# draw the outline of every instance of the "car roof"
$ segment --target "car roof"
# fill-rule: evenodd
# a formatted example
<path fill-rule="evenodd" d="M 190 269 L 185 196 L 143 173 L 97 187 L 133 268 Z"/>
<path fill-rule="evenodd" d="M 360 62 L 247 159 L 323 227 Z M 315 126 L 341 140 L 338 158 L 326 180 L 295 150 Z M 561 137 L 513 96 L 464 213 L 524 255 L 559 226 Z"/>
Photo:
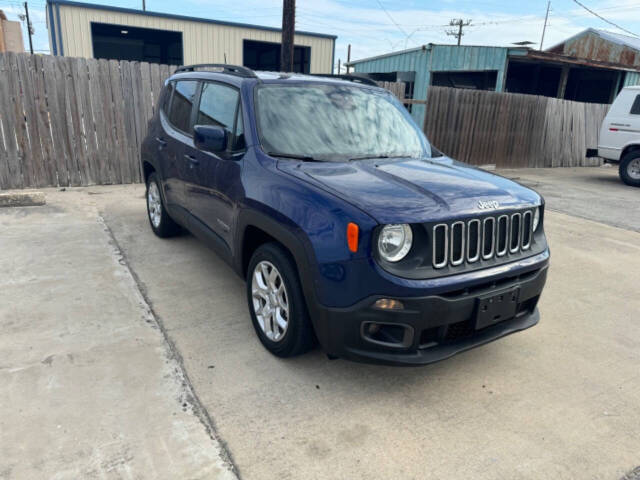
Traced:
<path fill-rule="evenodd" d="M 381 88 L 358 80 L 358 76 L 353 76 L 353 79 L 343 77 L 327 75 L 329 76 L 292 73 L 265 71 L 254 71 L 255 76 L 242 76 L 235 74 L 223 72 L 216 72 L 201 70 L 199 71 L 189 71 L 176 73 L 167 80 L 213 80 L 223 82 L 234 86 L 239 87 L 246 82 L 254 82 L 258 81 L 267 84 L 285 84 L 305 82 L 323 84 L 341 84 L 347 86 L 353 86 L 371 88 Z"/>

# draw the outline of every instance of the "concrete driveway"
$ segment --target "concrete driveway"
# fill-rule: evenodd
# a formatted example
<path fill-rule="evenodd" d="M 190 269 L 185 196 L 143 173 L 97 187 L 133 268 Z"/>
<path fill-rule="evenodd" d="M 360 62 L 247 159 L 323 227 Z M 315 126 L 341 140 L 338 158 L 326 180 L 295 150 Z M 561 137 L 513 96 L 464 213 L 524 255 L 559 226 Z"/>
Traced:
<path fill-rule="evenodd" d="M 147 224 L 142 186 L 100 187 L 48 193 L 48 204 L 73 218 L 69 205 L 93 202 L 135 283 L 165 339 L 164 346 L 175 358 L 213 431 L 213 439 L 222 442 L 241 479 L 423 479 L 428 478 L 521 479 L 619 479 L 640 464 L 640 236 L 637 224 L 624 215 L 612 222 L 619 196 L 624 196 L 626 207 L 640 211 L 640 190 L 618 184 L 611 169 L 581 169 L 581 181 L 561 170 L 518 173 L 524 183 L 535 183 L 544 194 L 548 189 L 546 227 L 552 250 L 552 266 L 540 306 L 542 321 L 534 328 L 430 366 L 419 368 L 391 368 L 328 360 L 320 350 L 287 361 L 270 356 L 258 342 L 248 317 L 243 282 L 215 255 L 190 235 L 163 241 L 153 236 Z M 12 428 L 0 443 L 0 454 L 11 442 L 28 442 L 38 430 Z M 211 439 L 192 437 L 213 458 L 223 458 L 226 451 Z M 7 415 L 8 404 L 1 407 L 3 425 L 23 422 Z M 18 215 L 4 220 L 3 229 L 19 226 L 23 220 Z M 17 402 L 29 392 L 14 388 L 10 401 Z M 0 338 L 0 353 L 12 339 L 11 331 Z M 609 205 L 585 207 L 580 203 L 593 203 L 594 195 Z M 7 449 L 20 460 L 28 450 Z M 30 255 L 45 256 L 45 250 L 32 249 Z M 0 455 L 0 479 L 7 458 Z M 91 251 L 77 250 L 79 255 L 94 257 Z M 161 430 L 172 439 L 176 432 Z M 7 312 L 0 304 L 0 320 Z M 567 208 L 568 196 L 576 207 Z M 138 477 L 150 476 L 134 469 Z M 154 412 L 160 422 L 163 411 Z M 67 404 L 55 407 L 62 413 Z M 627 225 L 620 229 L 606 224 Z"/>

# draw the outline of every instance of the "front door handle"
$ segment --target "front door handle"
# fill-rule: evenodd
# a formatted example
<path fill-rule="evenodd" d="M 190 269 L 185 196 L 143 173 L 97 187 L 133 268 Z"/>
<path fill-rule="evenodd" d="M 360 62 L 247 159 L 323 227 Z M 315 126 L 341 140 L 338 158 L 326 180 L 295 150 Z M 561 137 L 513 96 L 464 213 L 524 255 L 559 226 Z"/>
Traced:
<path fill-rule="evenodd" d="M 167 146 L 167 142 L 161 138 L 160 137 L 156 137 L 155 139 L 159 144 L 162 148 Z"/>
<path fill-rule="evenodd" d="M 192 166 L 195 166 L 199 164 L 200 163 L 198 159 L 194 156 L 193 155 L 185 154 L 184 157 L 189 161 Z"/>

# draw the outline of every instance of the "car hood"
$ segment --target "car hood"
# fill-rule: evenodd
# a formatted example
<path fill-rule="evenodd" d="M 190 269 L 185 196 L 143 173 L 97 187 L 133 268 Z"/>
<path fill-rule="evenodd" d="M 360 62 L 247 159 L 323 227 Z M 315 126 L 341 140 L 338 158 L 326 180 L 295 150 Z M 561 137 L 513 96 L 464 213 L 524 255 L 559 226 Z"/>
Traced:
<path fill-rule="evenodd" d="M 539 205 L 542 199 L 536 192 L 508 179 L 470 166 L 446 157 L 431 159 L 361 160 L 350 163 L 311 162 L 294 162 L 281 160 L 277 163 L 279 169 L 326 190 L 356 206 L 382 224 L 393 223 L 421 223 L 462 217 L 488 212 L 480 206 L 481 202 L 498 202 L 498 208 L 491 211 L 502 211 L 520 207 Z"/>

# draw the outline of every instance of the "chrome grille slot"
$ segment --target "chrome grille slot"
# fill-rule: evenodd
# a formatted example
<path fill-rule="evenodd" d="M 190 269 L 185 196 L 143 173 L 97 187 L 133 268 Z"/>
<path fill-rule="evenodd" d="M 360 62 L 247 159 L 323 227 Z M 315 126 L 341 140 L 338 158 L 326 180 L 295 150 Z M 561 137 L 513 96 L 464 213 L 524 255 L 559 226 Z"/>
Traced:
<path fill-rule="evenodd" d="M 532 248 L 534 235 L 533 228 L 533 210 L 524 210 L 506 214 L 497 214 L 463 220 L 457 220 L 450 223 L 439 223 L 431 228 L 432 266 L 437 269 L 481 262 L 499 258 L 505 261 L 507 256 L 516 255 Z"/>
<path fill-rule="evenodd" d="M 456 266 L 462 264 L 465 258 L 465 224 L 461 220 L 452 224 L 451 229 L 451 250 L 450 257 L 452 266 Z"/>
<path fill-rule="evenodd" d="M 495 249 L 495 241 L 496 237 L 495 226 L 495 218 L 489 217 L 484 219 L 483 224 L 483 230 L 482 253 L 483 259 L 489 259 L 493 257 Z"/>
<path fill-rule="evenodd" d="M 497 223 L 496 255 L 499 257 L 504 256 L 507 252 L 509 244 L 509 218 L 507 215 L 503 215 L 498 218 Z"/>
<path fill-rule="evenodd" d="M 510 240 L 510 245 L 509 249 L 510 253 L 514 253 L 518 252 L 520 248 L 522 227 L 522 216 L 519 212 L 511 215 Z"/>
<path fill-rule="evenodd" d="M 446 266 L 448 262 L 448 225 L 444 224 L 438 224 L 433 227 L 432 249 L 433 253 L 432 258 L 432 263 L 435 268 L 442 268 Z"/>
<path fill-rule="evenodd" d="M 467 261 L 472 263 L 480 259 L 480 251 L 482 246 L 481 237 L 481 221 L 477 219 L 473 219 L 468 222 L 467 229 Z"/>
<path fill-rule="evenodd" d="M 533 224 L 532 226 L 533 219 L 533 215 L 531 211 L 527 211 L 523 213 L 522 220 L 522 250 L 528 250 L 531 246 L 533 230 Z"/>

